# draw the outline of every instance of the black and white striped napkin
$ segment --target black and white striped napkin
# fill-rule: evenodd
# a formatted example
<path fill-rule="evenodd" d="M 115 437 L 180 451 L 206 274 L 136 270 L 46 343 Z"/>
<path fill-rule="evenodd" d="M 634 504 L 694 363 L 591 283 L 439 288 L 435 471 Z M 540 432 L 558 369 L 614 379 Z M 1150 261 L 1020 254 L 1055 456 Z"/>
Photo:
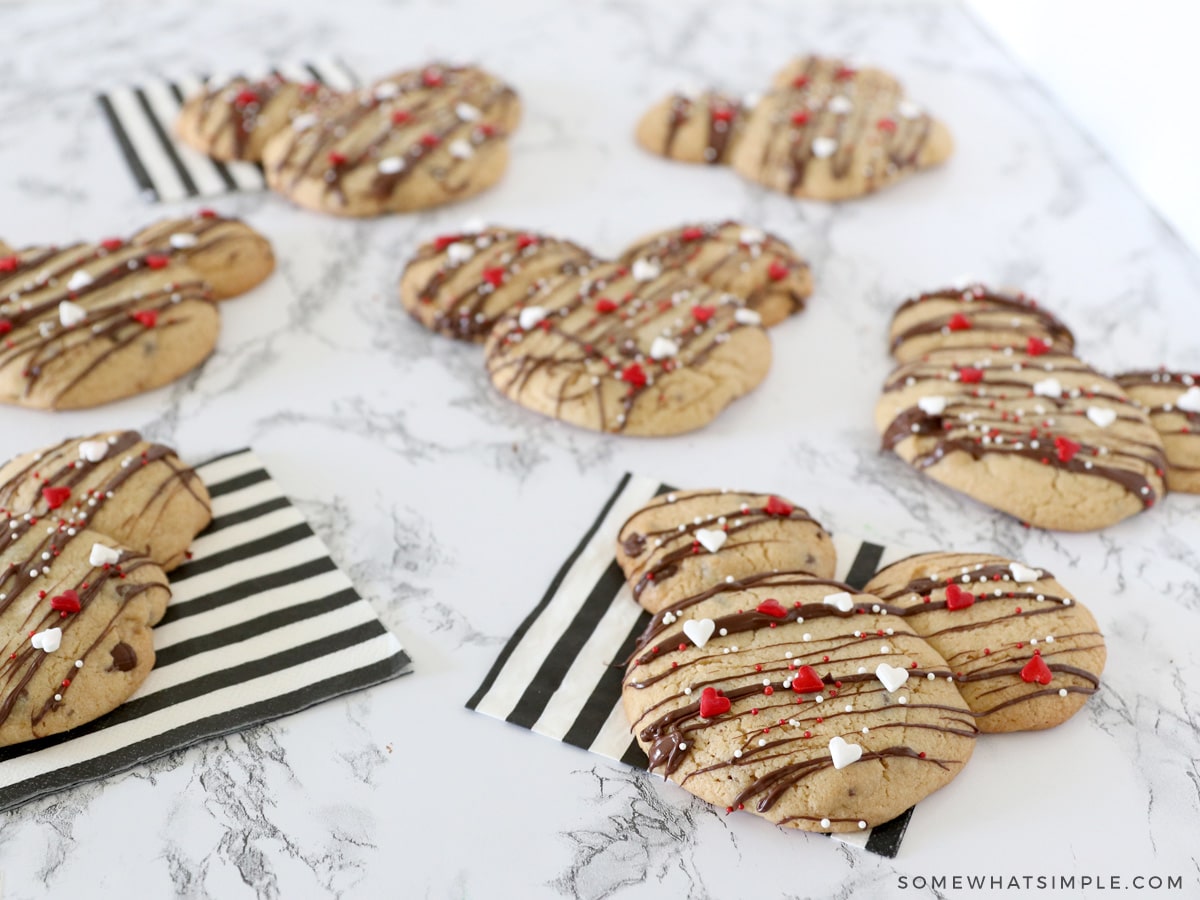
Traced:
<path fill-rule="evenodd" d="M 348 692 L 372 686 L 402 674 L 409 663 L 407 655 L 329 556 L 326 548 L 250 450 L 241 450 L 196 467 L 212 496 L 214 522 L 194 541 L 192 559 L 169 574 L 173 597 L 163 621 L 154 629 L 157 664 L 133 698 L 107 715 L 73 731 L 0 750 L 0 812 L 40 796 L 114 773 L 202 741 L 286 715 Z"/>
<path fill-rule="evenodd" d="M 626 474 L 556 575 L 541 600 L 515 633 L 466 707 L 644 770 L 649 761 L 632 737 L 620 698 L 623 669 L 615 664 L 628 657 L 651 616 L 636 604 L 614 557 L 617 534 L 626 520 L 653 497 L 676 488 L 653 479 Z M 846 535 L 832 535 L 839 563 L 835 577 L 860 589 L 879 569 L 911 554 L 911 549 L 881 545 Z M 895 857 L 913 812 L 911 808 L 895 819 L 865 831 L 835 835 L 836 840 L 888 857 Z"/>
<path fill-rule="evenodd" d="M 155 79 L 138 86 L 119 88 L 98 95 L 97 100 L 144 199 L 149 201 L 168 202 L 240 192 L 262 191 L 267 186 L 260 165 L 241 161 L 223 163 L 210 158 L 179 141 L 175 136 L 174 123 L 184 99 L 203 85 L 204 76 L 188 76 L 177 80 Z M 281 65 L 272 70 L 285 77 L 302 81 L 317 81 L 337 90 L 348 90 L 358 85 L 358 76 L 340 60 L 328 59 L 309 63 Z M 265 77 L 270 71 L 245 73 L 252 78 Z"/>

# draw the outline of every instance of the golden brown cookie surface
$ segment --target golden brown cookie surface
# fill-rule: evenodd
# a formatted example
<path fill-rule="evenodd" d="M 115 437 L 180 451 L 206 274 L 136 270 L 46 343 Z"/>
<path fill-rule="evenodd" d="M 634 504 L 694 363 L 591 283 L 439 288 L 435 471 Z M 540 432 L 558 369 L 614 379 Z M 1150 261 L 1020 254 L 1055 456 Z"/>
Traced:
<path fill-rule="evenodd" d="M 1170 490 L 1200 494 L 1200 374 L 1160 370 L 1129 372 L 1116 376 L 1116 381 L 1136 404 L 1144 410 L 1162 437 L 1168 465 L 1167 479 Z"/>

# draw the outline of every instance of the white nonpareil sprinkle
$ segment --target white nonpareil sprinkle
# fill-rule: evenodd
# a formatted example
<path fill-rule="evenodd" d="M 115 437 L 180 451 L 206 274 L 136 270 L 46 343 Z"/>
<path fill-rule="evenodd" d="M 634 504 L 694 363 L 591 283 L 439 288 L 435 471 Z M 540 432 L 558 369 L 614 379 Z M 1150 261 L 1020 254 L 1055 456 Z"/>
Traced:
<path fill-rule="evenodd" d="M 403 159 L 397 156 L 390 156 L 380 160 L 378 164 L 378 171 L 384 174 L 396 174 L 401 172 L 405 169 L 406 165 Z M 457 244 L 452 244 L 451 247 L 459 245 Z"/>

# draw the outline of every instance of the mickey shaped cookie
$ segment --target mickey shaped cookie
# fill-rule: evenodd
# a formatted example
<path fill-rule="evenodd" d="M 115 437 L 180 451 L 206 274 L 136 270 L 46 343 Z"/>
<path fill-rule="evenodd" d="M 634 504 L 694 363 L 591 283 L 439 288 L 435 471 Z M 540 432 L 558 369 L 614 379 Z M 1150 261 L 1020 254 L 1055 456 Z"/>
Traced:
<path fill-rule="evenodd" d="M 1166 461 L 1162 441 L 1145 412 L 1132 401 L 1120 386 L 1073 355 L 1073 337 L 1055 318 L 1026 298 L 1008 297 L 975 286 L 927 293 L 900 306 L 892 326 L 893 353 L 902 363 L 887 379 L 874 415 L 883 445 L 932 478 L 1038 527 L 1075 531 L 1103 528 L 1152 506 L 1164 494 Z"/>
<path fill-rule="evenodd" d="M 274 264 L 269 243 L 245 224 L 203 211 L 192 217 L 158 223 L 129 240 L 110 238 L 95 244 L 32 247 L 0 256 L 0 401 L 38 408 L 67 409 L 94 406 L 164 385 L 199 365 L 214 348 L 220 323 L 214 301 L 250 289 L 269 274 Z"/>
<path fill-rule="evenodd" d="M 300 206 L 337 215 L 366 216 L 423 209 L 473 196 L 498 181 L 508 164 L 507 138 L 520 120 L 520 106 L 513 89 L 479 68 L 432 64 L 421 69 L 402 72 L 325 103 L 316 115 L 297 117 L 268 142 L 262 154 L 268 184 Z"/>
<path fill-rule="evenodd" d="M 268 139 L 286 128 L 304 125 L 316 107 L 336 96 L 336 92 L 318 82 L 297 82 L 276 73 L 265 78 L 251 79 L 241 76 L 219 81 L 207 80 L 201 90 L 185 101 L 176 122 L 176 132 L 184 142 L 208 156 L 224 161 L 241 160 L 259 162 Z"/>
<path fill-rule="evenodd" d="M 947 160 L 954 144 L 946 127 L 905 96 L 899 82 L 878 68 L 854 68 L 837 59 L 806 55 L 792 62 L 775 76 L 771 90 L 761 97 L 739 103 L 723 93 L 709 92 L 693 97 L 677 94 L 649 110 L 637 128 L 638 139 L 647 149 L 674 159 L 712 164 L 727 161 L 745 177 L 791 196 L 822 200 L 842 200 L 870 193 L 920 170 Z"/>
<path fill-rule="evenodd" d="M 0 747 L 70 730 L 101 716 L 125 701 L 143 682 L 156 661 L 151 629 L 164 615 L 171 593 L 163 570 L 182 561 L 187 545 L 211 518 L 208 493 L 193 470 L 182 464 L 169 448 L 143 441 L 135 432 L 112 432 L 72 440 L 13 460 L 0 468 L 0 525 L 7 537 L 0 551 Z"/>

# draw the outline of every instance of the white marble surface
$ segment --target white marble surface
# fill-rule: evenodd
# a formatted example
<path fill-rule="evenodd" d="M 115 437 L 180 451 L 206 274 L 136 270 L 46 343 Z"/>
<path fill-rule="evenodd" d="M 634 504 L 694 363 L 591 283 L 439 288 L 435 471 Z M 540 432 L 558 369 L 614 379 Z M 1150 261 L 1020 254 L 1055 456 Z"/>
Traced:
<path fill-rule="evenodd" d="M 137 426 L 195 459 L 250 442 L 414 656 L 415 675 L 0 816 L 3 897 L 382 897 L 837 897 L 936 896 L 897 887 L 901 876 L 961 873 L 1181 875 L 1196 897 L 1200 651 L 1200 499 L 1173 495 L 1152 512 L 1096 535 L 1034 532 L 927 481 L 878 451 L 869 413 L 886 368 L 884 317 L 905 294 L 967 273 L 1039 294 L 1075 328 L 1084 354 L 1105 367 L 1200 363 L 1200 266 L 1042 92 L 959 7 L 913 3 L 566 3 L 536 0 L 329 4 L 306 0 L 195 3 L 50 3 L 0 7 L 0 233 L 13 243 L 127 232 L 160 212 L 143 206 L 90 97 L 97 85 L 335 51 L 372 74 L 442 56 L 481 61 L 513 81 L 526 101 L 510 174 L 497 189 L 460 207 L 382 221 L 343 223 L 292 209 L 273 195 L 227 199 L 218 208 L 245 216 L 274 240 L 281 270 L 264 289 L 227 305 L 219 351 L 201 372 L 168 389 L 86 414 L 0 410 L 0 455 L 103 426 Z M 695 483 L 773 488 L 803 501 L 831 526 L 919 546 L 936 544 L 1007 552 L 1052 569 L 1094 608 L 1110 641 L 1105 686 L 1080 715 L 1053 734 L 986 739 L 959 780 L 921 805 L 917 816 L 940 818 L 890 862 L 741 816 L 725 818 L 676 788 L 461 708 L 624 469 Z M 474 216 L 563 233 L 609 253 L 640 233 L 691 218 L 742 217 L 788 237 L 813 261 L 818 286 L 809 312 L 773 332 L 777 359 L 767 383 L 701 433 L 657 442 L 585 434 L 510 407 L 488 388 L 477 351 L 422 333 L 398 307 L 394 283 L 416 241 Z M 684 81 L 752 90 L 795 51 L 852 52 L 890 67 L 954 129 L 959 151 L 948 166 L 867 200 L 838 207 L 793 202 L 746 185 L 730 172 L 676 166 L 641 154 L 631 142 L 631 126 L 648 100 Z"/>

